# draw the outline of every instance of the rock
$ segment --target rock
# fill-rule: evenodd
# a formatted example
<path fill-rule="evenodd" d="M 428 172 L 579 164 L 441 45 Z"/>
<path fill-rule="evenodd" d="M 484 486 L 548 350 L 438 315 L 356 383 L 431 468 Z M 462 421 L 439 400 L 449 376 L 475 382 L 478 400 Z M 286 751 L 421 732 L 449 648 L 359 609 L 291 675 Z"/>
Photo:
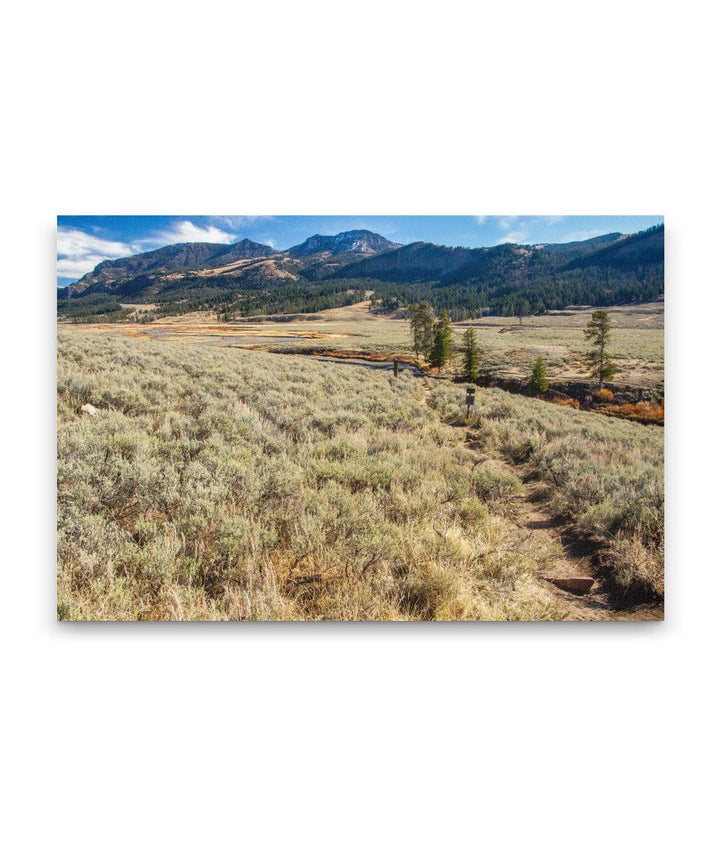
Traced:
<path fill-rule="evenodd" d="M 83 414 L 91 416 L 95 416 L 98 411 L 92 404 L 86 403 L 81 406 L 79 410 L 80 414 Z"/>
<path fill-rule="evenodd" d="M 595 581 L 593 577 L 579 577 L 557 578 L 545 577 L 546 580 L 558 587 L 576 594 L 587 594 L 592 588 Z"/>

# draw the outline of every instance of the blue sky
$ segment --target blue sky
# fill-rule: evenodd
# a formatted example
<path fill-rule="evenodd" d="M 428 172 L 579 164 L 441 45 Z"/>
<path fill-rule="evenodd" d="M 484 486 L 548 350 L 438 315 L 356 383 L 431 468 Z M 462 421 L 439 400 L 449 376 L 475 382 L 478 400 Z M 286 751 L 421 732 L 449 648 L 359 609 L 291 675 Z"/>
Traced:
<path fill-rule="evenodd" d="M 105 259 L 122 257 L 185 241 L 208 241 L 228 244 L 246 238 L 284 250 L 314 234 L 330 235 L 354 229 L 369 229 L 401 244 L 423 241 L 454 246 L 481 247 L 507 242 L 520 243 L 544 243 L 580 240 L 610 232 L 632 233 L 664 221 L 661 216 L 627 216 L 554 215 L 490 216 L 379 215 L 365 216 L 332 215 L 314 216 L 224 216 L 189 215 L 123 216 L 58 216 L 57 267 L 58 287 L 75 281 Z"/>

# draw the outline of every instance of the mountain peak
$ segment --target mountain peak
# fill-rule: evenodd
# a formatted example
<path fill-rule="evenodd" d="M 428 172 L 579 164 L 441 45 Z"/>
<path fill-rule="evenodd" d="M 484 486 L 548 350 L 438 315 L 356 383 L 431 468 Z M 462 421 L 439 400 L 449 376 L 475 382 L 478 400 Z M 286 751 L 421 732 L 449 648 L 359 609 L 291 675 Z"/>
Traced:
<path fill-rule="evenodd" d="M 379 234 L 366 230 L 350 230 L 331 236 L 317 234 L 312 236 L 305 241 L 288 249 L 287 253 L 294 257 L 304 257 L 324 253 L 332 255 L 351 254 L 363 257 L 386 252 L 397 248 L 402 245 L 390 241 Z"/>

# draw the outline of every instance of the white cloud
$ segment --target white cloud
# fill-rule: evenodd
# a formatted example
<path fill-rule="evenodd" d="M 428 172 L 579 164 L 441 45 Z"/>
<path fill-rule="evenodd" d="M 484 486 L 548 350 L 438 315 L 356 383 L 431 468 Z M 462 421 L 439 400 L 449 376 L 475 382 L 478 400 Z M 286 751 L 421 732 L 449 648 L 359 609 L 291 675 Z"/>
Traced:
<path fill-rule="evenodd" d="M 488 218 L 488 216 L 486 215 L 476 215 L 475 219 L 479 225 L 483 225 Z"/>
<path fill-rule="evenodd" d="M 527 232 L 523 230 L 515 230 L 508 233 L 499 239 L 497 243 L 518 243 L 518 244 L 526 242 L 528 238 Z"/>
<path fill-rule="evenodd" d="M 170 244 L 190 242 L 205 242 L 231 244 L 237 239 L 236 234 L 213 225 L 200 226 L 189 220 L 180 220 L 172 223 L 169 229 L 130 243 L 105 239 L 95 234 L 77 229 L 59 227 L 57 234 L 57 273 L 59 277 L 76 279 L 91 271 L 100 263 L 105 260 L 125 257 Z"/>
<path fill-rule="evenodd" d="M 131 255 L 139 251 L 139 247 L 126 243 L 104 239 L 96 235 L 87 233 L 80 230 L 60 227 L 57 232 L 57 275 L 66 278 L 72 278 L 79 277 L 93 269 L 97 264 L 109 258 L 113 259 Z"/>
<path fill-rule="evenodd" d="M 105 260 L 125 257 L 170 244 L 192 242 L 232 243 L 237 239 L 235 233 L 222 229 L 215 225 L 199 226 L 189 220 L 180 220 L 172 223 L 169 229 L 130 243 L 105 239 L 95 234 L 77 229 L 59 227 L 57 233 L 57 273 L 59 277 L 76 279 L 91 271 L 100 263 Z"/>
<path fill-rule="evenodd" d="M 553 226 L 565 220 L 565 216 L 559 215 L 513 215 L 496 217 L 498 227 L 505 233 L 497 239 L 497 243 L 537 243 L 538 228 Z"/>
<path fill-rule="evenodd" d="M 79 230 L 59 227 L 57 237 L 57 256 L 73 257 L 89 253 L 97 253 L 109 257 L 118 257 L 132 252 L 131 246 L 125 243 L 105 239 Z"/>
<path fill-rule="evenodd" d="M 64 278 L 79 278 L 90 271 L 107 258 L 104 256 L 86 255 L 79 258 L 58 258 L 57 263 L 57 276 Z"/>
<path fill-rule="evenodd" d="M 188 220 L 174 222 L 170 229 L 145 240 L 143 243 L 150 243 L 160 246 L 169 244 L 191 242 L 231 243 L 236 240 L 235 234 L 221 229 L 213 225 L 199 226 Z"/>

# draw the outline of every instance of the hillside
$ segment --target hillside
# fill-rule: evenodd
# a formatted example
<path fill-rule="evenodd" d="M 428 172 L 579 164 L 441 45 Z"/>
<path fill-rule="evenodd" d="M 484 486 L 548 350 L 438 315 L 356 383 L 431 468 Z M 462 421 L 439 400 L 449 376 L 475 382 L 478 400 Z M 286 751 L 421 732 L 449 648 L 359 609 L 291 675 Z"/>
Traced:
<path fill-rule="evenodd" d="M 477 251 L 463 248 L 456 248 L 422 242 L 417 242 L 386 253 L 382 255 L 350 264 L 334 275 L 349 278 L 368 278 L 394 282 L 422 282 L 441 278 L 469 261 Z"/>
<path fill-rule="evenodd" d="M 503 245 L 481 248 L 451 247 L 423 242 L 400 245 L 367 230 L 355 230 L 332 236 L 315 235 L 283 252 L 245 239 L 234 244 L 189 243 L 173 245 L 133 256 L 103 262 L 76 283 L 58 291 L 58 315 L 71 320 L 122 320 L 129 315 L 122 302 L 155 303 L 154 317 L 208 308 L 223 314 L 226 318 L 259 314 L 310 312 L 353 303 L 367 291 L 373 292 L 373 310 L 388 311 L 426 299 L 437 309 L 448 308 L 456 321 L 484 314 L 535 314 L 576 304 L 608 305 L 652 301 L 663 295 L 664 265 L 664 228 L 660 226 L 629 236 L 612 233 L 566 244 Z"/>
<path fill-rule="evenodd" d="M 151 251 L 119 259 L 103 261 L 91 272 L 69 287 L 68 292 L 71 296 L 85 294 L 91 287 L 100 285 L 107 292 L 112 291 L 128 279 L 143 273 L 160 273 L 183 272 L 223 266 L 241 260 L 271 255 L 275 252 L 271 246 L 259 244 L 246 239 L 231 245 L 214 243 L 183 243 L 167 246 Z"/>
<path fill-rule="evenodd" d="M 370 276 L 393 281 L 393 286 L 383 285 L 375 289 L 376 297 L 390 308 L 424 299 L 434 305 L 448 308 L 456 321 L 488 312 L 499 315 L 535 314 L 576 304 L 597 306 L 646 302 L 658 299 L 664 292 L 664 227 L 660 226 L 634 235 L 624 236 L 614 233 L 571 244 L 529 245 L 504 244 L 494 247 L 468 250 L 422 245 L 422 263 L 435 273 L 424 280 L 419 276 L 420 262 L 411 256 L 404 258 L 402 250 L 355 264 L 350 267 L 355 277 Z"/>

